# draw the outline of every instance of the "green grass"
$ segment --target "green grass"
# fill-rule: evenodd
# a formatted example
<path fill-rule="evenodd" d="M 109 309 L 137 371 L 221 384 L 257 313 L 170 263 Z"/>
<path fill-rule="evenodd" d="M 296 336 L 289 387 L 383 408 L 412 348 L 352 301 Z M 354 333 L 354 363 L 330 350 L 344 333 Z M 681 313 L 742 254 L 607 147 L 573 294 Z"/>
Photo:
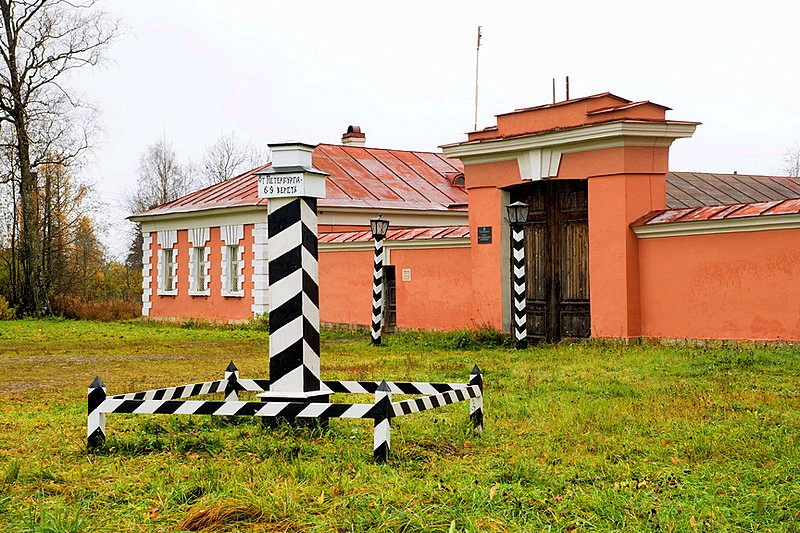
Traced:
<path fill-rule="evenodd" d="M 466 381 L 474 363 L 484 371 L 486 430 L 480 438 L 471 434 L 465 403 L 393 420 L 391 464 L 382 467 L 371 462 L 372 430 L 370 421 L 334 420 L 326 432 L 282 427 L 272 431 L 249 419 L 108 415 L 106 447 L 93 454 L 85 451 L 86 387 L 99 374 L 111 394 L 220 378 L 232 358 L 244 377 L 263 378 L 268 376 L 267 333 L 258 327 L 231 328 L 134 322 L 102 323 L 50 320 L 0 322 L 0 531 L 178 531 L 206 527 L 205 531 L 420 531 L 800 531 L 800 352 L 792 348 L 766 348 L 746 345 L 705 348 L 577 343 L 515 351 L 487 332 L 425 333 L 407 332 L 384 337 L 384 347 L 372 348 L 363 333 L 323 332 L 322 378 L 439 381 Z"/>

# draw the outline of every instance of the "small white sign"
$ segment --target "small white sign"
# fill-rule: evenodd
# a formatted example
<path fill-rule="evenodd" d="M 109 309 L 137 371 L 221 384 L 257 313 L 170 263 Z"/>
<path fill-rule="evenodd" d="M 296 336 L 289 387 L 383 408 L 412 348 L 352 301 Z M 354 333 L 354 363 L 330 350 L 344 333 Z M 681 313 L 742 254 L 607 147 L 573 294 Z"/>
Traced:
<path fill-rule="evenodd" d="M 303 174 L 270 175 L 258 175 L 258 198 L 298 197 L 304 196 L 305 191 Z"/>
<path fill-rule="evenodd" d="M 411 270 L 410 268 L 406 268 L 401 270 L 401 273 L 402 281 L 406 282 L 410 282 L 411 280 Z"/>

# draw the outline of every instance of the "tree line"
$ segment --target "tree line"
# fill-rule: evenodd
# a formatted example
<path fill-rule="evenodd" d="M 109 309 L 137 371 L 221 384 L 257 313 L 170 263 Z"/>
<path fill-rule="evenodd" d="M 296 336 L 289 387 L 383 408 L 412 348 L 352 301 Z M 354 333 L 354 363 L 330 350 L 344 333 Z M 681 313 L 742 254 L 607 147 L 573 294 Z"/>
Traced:
<path fill-rule="evenodd" d="M 0 317 L 61 315 L 74 316 L 86 315 L 86 305 L 98 302 L 117 302 L 111 313 L 139 314 L 141 293 L 141 239 L 135 240 L 126 260 L 110 260 L 98 236 L 100 223 L 93 214 L 100 210 L 82 174 L 84 157 L 96 135 L 97 111 L 68 86 L 71 73 L 100 64 L 110 44 L 120 35 L 120 23 L 98 9 L 93 0 L 0 0 L 0 191 Z M 141 158 L 136 189 L 126 196 L 126 206 L 132 215 L 174 199 L 198 187 L 227 179 L 264 155 L 229 134 L 208 146 L 200 165 L 180 164 L 170 143 L 164 138 L 147 147 Z"/>

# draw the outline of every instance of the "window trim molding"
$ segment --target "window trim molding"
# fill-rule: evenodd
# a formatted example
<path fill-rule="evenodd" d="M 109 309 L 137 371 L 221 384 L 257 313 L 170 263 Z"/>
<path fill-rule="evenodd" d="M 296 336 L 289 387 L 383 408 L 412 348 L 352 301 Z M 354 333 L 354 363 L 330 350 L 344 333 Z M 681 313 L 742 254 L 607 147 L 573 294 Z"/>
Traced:
<path fill-rule="evenodd" d="M 177 239 L 177 230 L 167 230 L 157 232 L 157 239 L 160 247 L 158 251 L 157 278 L 157 294 L 160 296 L 178 296 L 178 277 L 177 273 L 178 257 L 179 253 L 176 247 Z M 166 280 L 166 253 L 168 250 L 171 254 L 171 276 L 172 284 L 171 288 L 165 288 Z"/>

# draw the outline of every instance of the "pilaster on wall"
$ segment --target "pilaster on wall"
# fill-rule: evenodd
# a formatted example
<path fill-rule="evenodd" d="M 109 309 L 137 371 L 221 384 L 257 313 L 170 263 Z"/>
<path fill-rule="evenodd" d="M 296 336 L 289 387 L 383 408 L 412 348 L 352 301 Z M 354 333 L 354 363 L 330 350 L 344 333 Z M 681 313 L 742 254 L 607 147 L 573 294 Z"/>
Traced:
<path fill-rule="evenodd" d="M 269 269 L 268 238 L 268 234 L 267 223 L 256 223 L 253 228 L 253 237 L 254 241 L 253 250 L 254 254 L 253 263 L 253 298 L 252 311 L 254 316 L 260 315 L 269 312 L 269 298 L 268 294 L 269 282 L 268 267 Z"/>
<path fill-rule="evenodd" d="M 153 237 L 149 234 L 143 235 L 142 254 L 142 287 L 143 291 L 142 296 L 142 316 L 147 317 L 152 307 L 152 277 L 151 273 L 152 269 L 152 251 Z"/>
<path fill-rule="evenodd" d="M 592 337 L 628 338 L 641 336 L 641 320 L 638 240 L 630 226 L 634 220 L 655 209 L 663 208 L 664 174 L 621 174 L 617 175 L 591 177 L 588 182 L 589 208 L 589 240 L 591 332 Z"/>

